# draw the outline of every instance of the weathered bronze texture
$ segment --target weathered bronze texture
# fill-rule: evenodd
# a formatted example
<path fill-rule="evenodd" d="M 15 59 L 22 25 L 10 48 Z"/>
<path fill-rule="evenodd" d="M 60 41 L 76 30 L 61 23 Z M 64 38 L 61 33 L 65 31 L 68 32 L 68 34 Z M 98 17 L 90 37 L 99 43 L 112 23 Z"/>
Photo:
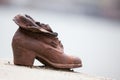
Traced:
<path fill-rule="evenodd" d="M 13 38 L 12 45 L 13 50 L 14 62 L 15 65 L 28 66 L 33 66 L 34 60 L 35 59 L 36 59 L 44 64 L 44 65 L 53 67 L 54 68 L 58 68 L 67 69 L 81 67 L 82 65 L 82 64 L 81 60 L 77 57 L 70 56 L 64 53 L 63 45 L 61 43 L 58 39 L 57 36 L 59 35 L 55 32 L 53 32 L 49 25 L 38 22 L 37 22 L 30 17 L 31 16 L 26 15 L 22 15 L 18 14 L 20 15 L 15 16 L 13 20 L 19 27 L 15 34 Z"/>

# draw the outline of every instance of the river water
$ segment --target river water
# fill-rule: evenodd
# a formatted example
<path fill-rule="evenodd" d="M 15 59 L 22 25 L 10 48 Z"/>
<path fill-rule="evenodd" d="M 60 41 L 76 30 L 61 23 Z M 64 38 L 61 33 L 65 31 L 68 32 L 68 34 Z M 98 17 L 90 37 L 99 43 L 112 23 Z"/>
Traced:
<path fill-rule="evenodd" d="M 116 79 L 120 79 L 120 64 L 119 60 L 120 56 L 120 23 L 109 20 L 95 18 L 88 16 L 70 14 L 56 13 L 29 9 L 11 8 L 0 8 L 0 43 L 1 47 L 0 52 L 0 58 L 13 58 L 11 44 L 12 38 L 15 32 L 18 27 L 12 20 L 15 15 L 20 14 L 26 14 L 31 15 L 34 19 L 39 21 L 45 23 L 49 24 L 52 28 L 53 30 L 59 33 L 59 38 L 63 44 L 64 46 L 65 53 L 68 54 L 80 57 L 81 58 L 83 63 L 83 67 L 81 68 L 75 69 L 75 71 L 79 71 L 80 72 L 98 76 L 102 76 Z"/>

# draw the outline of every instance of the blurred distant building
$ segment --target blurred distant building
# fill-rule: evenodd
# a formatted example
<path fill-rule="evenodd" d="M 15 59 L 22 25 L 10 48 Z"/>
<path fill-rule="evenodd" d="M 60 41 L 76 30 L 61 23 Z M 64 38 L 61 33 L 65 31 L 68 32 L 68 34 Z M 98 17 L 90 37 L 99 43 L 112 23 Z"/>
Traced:
<path fill-rule="evenodd" d="M 0 5 L 7 5 L 11 2 L 8 2 L 11 0 L 0 0 Z"/>
<path fill-rule="evenodd" d="M 9 4 L 10 2 L 12 6 L 27 7 L 27 8 L 31 7 L 39 10 L 47 10 L 57 12 L 72 13 L 82 14 L 86 15 L 101 16 L 113 18 L 119 18 L 120 20 L 120 0 L 0 0 L 0 4 L 5 4 L 9 2 Z"/>
<path fill-rule="evenodd" d="M 115 18 L 120 19 L 120 0 L 101 0 L 103 1 L 101 6 L 102 12 L 103 15 L 111 18 Z"/>

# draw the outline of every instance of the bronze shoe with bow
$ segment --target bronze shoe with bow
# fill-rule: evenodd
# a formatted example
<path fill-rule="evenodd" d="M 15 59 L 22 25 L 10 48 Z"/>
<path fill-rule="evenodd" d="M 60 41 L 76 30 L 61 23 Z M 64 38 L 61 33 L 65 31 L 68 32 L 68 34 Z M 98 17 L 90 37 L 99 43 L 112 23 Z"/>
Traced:
<path fill-rule="evenodd" d="M 56 68 L 68 69 L 73 68 L 81 67 L 82 65 L 81 60 L 77 57 L 70 56 L 64 53 L 63 46 L 59 40 L 58 41 L 57 35 L 59 35 L 55 32 L 53 32 L 49 25 L 38 22 L 37 22 L 30 17 L 31 16 L 25 15 L 18 15 L 14 17 L 14 21 L 19 27 L 14 36 L 12 42 L 13 53 L 14 59 L 14 63 L 15 65 L 28 66 L 33 66 L 34 60 L 35 59 L 36 59 L 45 65 L 50 66 Z"/>

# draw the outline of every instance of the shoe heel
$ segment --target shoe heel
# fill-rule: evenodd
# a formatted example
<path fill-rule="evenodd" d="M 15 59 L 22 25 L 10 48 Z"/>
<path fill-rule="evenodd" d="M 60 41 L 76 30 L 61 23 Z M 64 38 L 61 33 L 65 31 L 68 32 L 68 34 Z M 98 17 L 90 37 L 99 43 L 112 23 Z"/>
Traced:
<path fill-rule="evenodd" d="M 34 52 L 24 48 L 20 47 L 13 47 L 14 63 L 16 65 L 27 66 L 32 67 L 34 62 L 35 57 L 35 53 Z"/>

